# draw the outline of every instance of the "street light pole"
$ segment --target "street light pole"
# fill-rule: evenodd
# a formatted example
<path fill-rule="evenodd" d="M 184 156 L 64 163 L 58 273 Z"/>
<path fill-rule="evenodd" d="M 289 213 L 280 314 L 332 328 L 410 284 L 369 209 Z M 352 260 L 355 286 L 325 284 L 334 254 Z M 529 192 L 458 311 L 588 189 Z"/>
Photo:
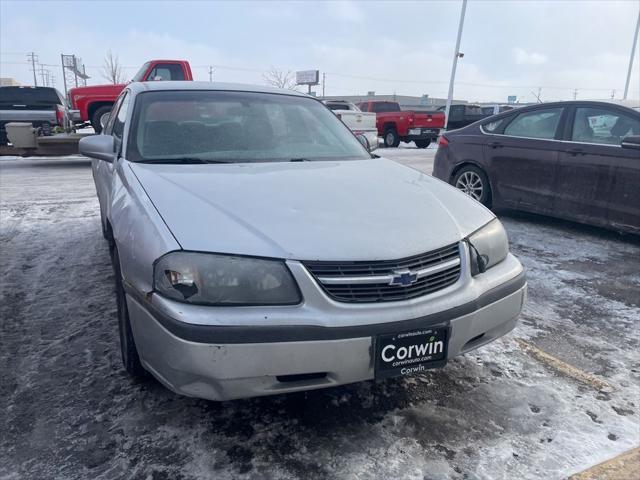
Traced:
<path fill-rule="evenodd" d="M 462 0 L 462 7 L 460 17 L 457 37 L 450 80 L 447 100 L 445 110 L 445 131 L 448 123 L 450 109 L 453 97 L 454 83 L 458 58 L 461 58 L 460 47 L 461 39 L 463 27 L 466 8 L 467 0 Z"/>
<path fill-rule="evenodd" d="M 627 97 L 633 65 L 636 47 L 638 42 L 638 38 L 640 27 L 640 12 L 639 10 L 635 31 L 634 38 L 631 50 L 631 53 L 627 75 L 624 92 L 623 99 L 627 100 Z"/>

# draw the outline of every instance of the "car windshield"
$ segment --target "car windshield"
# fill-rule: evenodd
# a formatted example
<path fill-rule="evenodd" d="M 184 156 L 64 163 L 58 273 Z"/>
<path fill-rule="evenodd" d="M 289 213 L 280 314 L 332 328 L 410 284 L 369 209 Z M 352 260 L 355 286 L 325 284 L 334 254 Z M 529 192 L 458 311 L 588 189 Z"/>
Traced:
<path fill-rule="evenodd" d="M 149 67 L 151 62 L 146 62 L 134 76 L 132 79 L 132 82 L 137 82 L 142 81 L 145 74 Z"/>
<path fill-rule="evenodd" d="M 21 87 L 9 86 L 7 87 L 0 87 L 0 104 L 7 105 L 13 105 L 17 104 L 28 105 L 51 105 L 62 104 L 61 98 L 55 89 L 46 87 Z"/>
<path fill-rule="evenodd" d="M 373 105 L 373 111 L 377 113 L 400 112 L 398 111 L 402 111 L 397 103 L 387 102 L 382 102 Z"/>
<path fill-rule="evenodd" d="M 346 126 L 317 100 L 300 96 L 264 93 L 193 90 L 178 91 L 159 91 L 142 93 L 137 97 L 129 134 L 127 157 L 132 161 L 190 163 L 201 161 L 238 163 L 257 162 L 367 159 L 372 158 Z"/>

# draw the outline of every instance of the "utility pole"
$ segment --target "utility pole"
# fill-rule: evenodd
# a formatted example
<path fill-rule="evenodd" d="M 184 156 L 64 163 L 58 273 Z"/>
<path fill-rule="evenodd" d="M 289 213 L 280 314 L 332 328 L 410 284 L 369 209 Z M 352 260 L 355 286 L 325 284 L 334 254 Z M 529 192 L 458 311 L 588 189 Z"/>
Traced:
<path fill-rule="evenodd" d="M 573 100 L 576 100 L 577 98 L 578 93 L 578 89 L 576 89 L 578 88 L 574 89 L 573 96 Z"/>
<path fill-rule="evenodd" d="M 64 54 L 61 54 L 62 73 L 63 81 L 65 96 L 67 95 L 67 82 L 65 65 L 64 58 Z"/>
<path fill-rule="evenodd" d="M 609 97 L 613 100 L 615 98 L 615 94 L 616 90 L 614 90 L 616 89 L 612 90 L 611 97 Z"/>
<path fill-rule="evenodd" d="M 626 100 L 627 98 L 628 92 L 632 71 L 635 53 L 636 47 L 638 42 L 638 38 L 640 27 L 640 12 L 639 10 L 635 31 L 630 57 L 627 75 L 624 92 L 623 99 Z"/>
<path fill-rule="evenodd" d="M 323 99 L 325 96 L 325 89 L 326 73 L 323 73 L 322 82 L 322 93 Z"/>
<path fill-rule="evenodd" d="M 37 81 L 35 63 L 38 59 L 34 52 L 30 52 L 27 56 L 29 60 L 30 59 L 32 67 L 34 82 L 34 86 L 37 86 Z"/>
<path fill-rule="evenodd" d="M 209 66 L 209 81 L 212 82 L 213 68 L 212 66 Z"/>
<path fill-rule="evenodd" d="M 40 73 L 42 81 L 42 85 L 45 86 L 45 73 L 44 66 L 42 65 L 40 65 Z"/>
<path fill-rule="evenodd" d="M 445 130 L 446 130 L 453 96 L 454 84 L 457 65 L 458 58 L 462 58 L 463 54 L 459 51 L 464 22 L 467 0 L 462 0 L 462 7 L 460 17 L 457 37 L 451 74 L 447 100 L 445 110 Z"/>

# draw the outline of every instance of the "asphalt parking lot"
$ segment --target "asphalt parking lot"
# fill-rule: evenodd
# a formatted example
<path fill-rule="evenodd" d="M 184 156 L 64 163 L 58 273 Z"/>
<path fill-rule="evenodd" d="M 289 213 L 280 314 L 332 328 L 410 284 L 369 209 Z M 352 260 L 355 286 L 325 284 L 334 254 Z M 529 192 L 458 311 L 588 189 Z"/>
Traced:
<path fill-rule="evenodd" d="M 501 340 L 418 377 L 365 383 L 306 393 L 220 403 L 179 397 L 152 380 L 133 385 L 122 370 L 118 345 L 114 283 L 107 246 L 101 235 L 98 206 L 89 161 L 79 156 L 55 159 L 0 159 L 0 309 L 1 329 L 0 356 L 0 478 L 130 479 L 333 479 L 405 478 L 416 479 L 461 479 L 564 478 L 640 445 L 640 239 L 526 214 L 500 213 L 515 253 L 527 268 L 530 296 L 517 329 Z M 429 173 L 435 150 L 381 149 L 378 153 Z"/>

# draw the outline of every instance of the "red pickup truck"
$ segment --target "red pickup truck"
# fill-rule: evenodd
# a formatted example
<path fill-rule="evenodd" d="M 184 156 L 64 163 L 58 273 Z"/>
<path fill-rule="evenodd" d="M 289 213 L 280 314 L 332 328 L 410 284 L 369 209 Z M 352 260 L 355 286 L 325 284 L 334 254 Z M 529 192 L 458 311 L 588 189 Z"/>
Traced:
<path fill-rule="evenodd" d="M 378 134 L 383 137 L 385 147 L 397 147 L 401 141 L 408 143 L 414 141 L 418 148 L 427 148 L 432 141 L 436 140 L 445 123 L 445 117 L 443 112 L 422 112 L 402 111 L 397 102 L 381 101 L 367 101 L 357 105 L 364 112 L 375 112 Z"/>
<path fill-rule="evenodd" d="M 104 85 L 78 87 L 70 89 L 68 93 L 68 101 L 71 117 L 75 124 L 82 124 L 91 123 L 96 133 L 100 133 L 102 129 L 101 120 L 103 116 L 108 115 L 118 96 L 124 88 L 126 84 L 110 84 Z M 193 77 L 189 62 L 181 60 L 152 60 L 144 64 L 131 81 L 184 80 L 192 81 Z"/>

